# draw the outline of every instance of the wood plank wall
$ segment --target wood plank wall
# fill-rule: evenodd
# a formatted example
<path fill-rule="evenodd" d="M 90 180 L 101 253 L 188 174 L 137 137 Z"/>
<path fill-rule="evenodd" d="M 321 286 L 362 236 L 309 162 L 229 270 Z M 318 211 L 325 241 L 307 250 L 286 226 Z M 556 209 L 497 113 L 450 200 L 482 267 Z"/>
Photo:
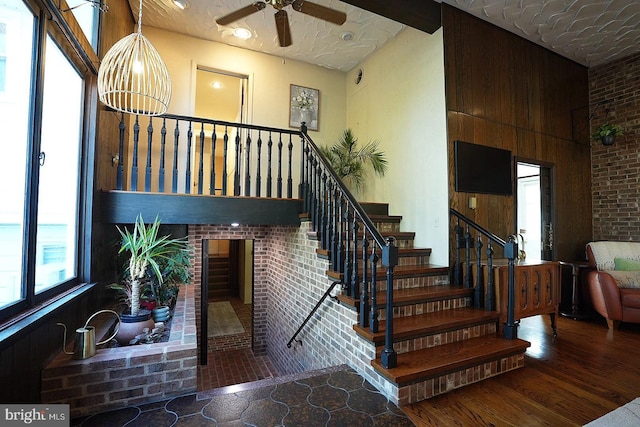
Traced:
<path fill-rule="evenodd" d="M 449 205 L 504 239 L 515 232 L 515 196 L 508 196 L 462 193 L 455 192 L 453 142 L 459 140 L 511 150 L 517 158 L 535 160 L 553 167 L 555 216 L 553 223 L 555 232 L 556 259 L 573 260 L 584 258 L 584 247 L 591 237 L 590 150 L 586 118 L 572 119 L 576 111 L 584 111 L 588 101 L 588 69 L 515 35 L 447 5 L 443 4 L 446 94 L 448 130 L 449 180 Z M 467 208 L 470 195 L 477 197 L 477 210 Z"/>

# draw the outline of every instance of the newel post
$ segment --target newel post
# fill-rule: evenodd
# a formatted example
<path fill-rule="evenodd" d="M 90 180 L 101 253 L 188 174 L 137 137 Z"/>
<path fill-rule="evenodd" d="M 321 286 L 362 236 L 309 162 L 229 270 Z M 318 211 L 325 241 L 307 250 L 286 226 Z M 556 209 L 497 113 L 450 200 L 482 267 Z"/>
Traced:
<path fill-rule="evenodd" d="M 518 325 L 515 319 L 515 260 L 517 252 L 517 244 L 514 240 L 513 236 L 509 236 L 509 240 L 504 247 L 504 252 L 505 256 L 508 260 L 508 294 L 507 321 L 503 328 L 503 334 L 504 338 L 511 339 L 517 338 L 517 333 Z"/>
<path fill-rule="evenodd" d="M 394 268 L 398 263 L 398 249 L 394 242 L 395 238 L 389 237 L 386 245 L 382 249 L 382 264 L 387 268 L 386 279 L 386 283 L 387 287 L 386 292 L 387 296 L 386 307 L 386 320 L 385 343 L 385 347 L 381 355 L 381 363 L 384 368 L 389 369 L 397 367 L 397 354 L 393 347 L 393 292 Z"/>

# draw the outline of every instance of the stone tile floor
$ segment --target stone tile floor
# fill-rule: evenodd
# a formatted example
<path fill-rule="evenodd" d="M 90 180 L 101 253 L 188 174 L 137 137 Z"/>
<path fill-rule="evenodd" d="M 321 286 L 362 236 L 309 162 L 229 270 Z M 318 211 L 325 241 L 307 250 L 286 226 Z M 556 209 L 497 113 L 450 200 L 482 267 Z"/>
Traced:
<path fill-rule="evenodd" d="M 249 383 L 234 385 L 174 398 L 165 401 L 110 411 L 79 419 L 72 420 L 71 426 L 91 427 L 96 426 L 114 427 L 119 426 L 135 427 L 186 426 L 255 426 L 259 427 L 294 426 L 312 427 L 317 426 L 389 426 L 400 427 L 414 425 L 400 409 L 390 402 L 370 384 L 347 365 L 296 375 L 282 376 Z"/>

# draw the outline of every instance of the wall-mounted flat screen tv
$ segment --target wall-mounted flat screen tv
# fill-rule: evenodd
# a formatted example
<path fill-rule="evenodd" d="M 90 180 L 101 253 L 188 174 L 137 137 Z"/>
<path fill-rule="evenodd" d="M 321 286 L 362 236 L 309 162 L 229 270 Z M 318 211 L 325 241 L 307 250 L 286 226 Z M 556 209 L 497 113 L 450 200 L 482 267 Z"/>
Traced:
<path fill-rule="evenodd" d="M 454 143 L 455 169 L 455 190 L 459 192 L 480 193 L 502 195 L 512 195 L 513 189 L 512 173 L 513 169 L 511 151 L 457 140 Z"/>

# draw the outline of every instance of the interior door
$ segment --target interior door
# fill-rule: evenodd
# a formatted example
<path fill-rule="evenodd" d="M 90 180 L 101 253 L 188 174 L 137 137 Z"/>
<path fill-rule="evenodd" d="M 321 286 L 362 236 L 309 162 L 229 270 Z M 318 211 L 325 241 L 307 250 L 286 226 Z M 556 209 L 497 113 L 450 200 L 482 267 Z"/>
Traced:
<path fill-rule="evenodd" d="M 517 184 L 516 188 L 517 212 L 517 233 L 521 239 L 519 245 L 524 241 L 524 248 L 528 259 L 541 260 L 554 260 L 554 255 L 552 211 L 553 213 L 553 192 L 551 166 L 539 164 L 531 161 L 517 161 Z"/>

